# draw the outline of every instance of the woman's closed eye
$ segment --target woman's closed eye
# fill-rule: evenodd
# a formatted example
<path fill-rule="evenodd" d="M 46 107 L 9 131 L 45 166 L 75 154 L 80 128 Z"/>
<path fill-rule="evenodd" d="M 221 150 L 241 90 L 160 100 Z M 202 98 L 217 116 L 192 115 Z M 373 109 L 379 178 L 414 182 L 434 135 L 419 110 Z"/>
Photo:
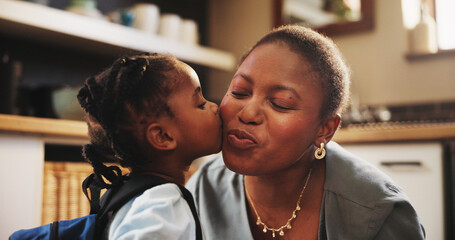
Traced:
<path fill-rule="evenodd" d="M 248 95 L 247 93 L 236 91 L 231 91 L 231 93 L 234 97 L 239 99 L 247 97 Z"/>
<path fill-rule="evenodd" d="M 279 100 L 271 99 L 269 101 L 272 107 L 277 110 L 282 111 L 292 110 L 295 108 L 290 104 Z"/>

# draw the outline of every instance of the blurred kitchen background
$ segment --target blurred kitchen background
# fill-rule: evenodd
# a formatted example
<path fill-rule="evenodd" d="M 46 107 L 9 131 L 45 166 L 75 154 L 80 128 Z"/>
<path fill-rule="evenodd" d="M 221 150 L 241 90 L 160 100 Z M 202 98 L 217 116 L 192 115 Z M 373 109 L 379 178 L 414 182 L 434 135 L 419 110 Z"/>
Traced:
<path fill-rule="evenodd" d="M 83 115 L 76 101 L 76 93 L 86 78 L 109 66 L 113 60 L 122 55 L 145 51 L 171 53 L 192 66 L 198 72 L 206 98 L 219 103 L 223 97 L 242 54 L 262 36 L 276 26 L 289 23 L 307 25 L 331 37 L 339 47 L 352 70 L 351 101 L 349 109 L 343 116 L 343 125 L 333 140 L 374 164 L 394 179 L 406 192 L 415 206 L 427 231 L 427 240 L 455 239 L 455 17 L 455 0 L 208 0 L 38 0 L 32 1 L 0 0 L 0 156 L 4 169 L 1 179 L 3 192 L 0 198 L 0 238 L 7 238 L 15 229 L 32 227 L 60 219 L 71 218 L 87 214 L 88 205 L 80 190 L 80 181 L 92 171 L 80 157 L 80 147 L 88 141 Z M 198 168 L 196 163 L 190 172 Z"/>

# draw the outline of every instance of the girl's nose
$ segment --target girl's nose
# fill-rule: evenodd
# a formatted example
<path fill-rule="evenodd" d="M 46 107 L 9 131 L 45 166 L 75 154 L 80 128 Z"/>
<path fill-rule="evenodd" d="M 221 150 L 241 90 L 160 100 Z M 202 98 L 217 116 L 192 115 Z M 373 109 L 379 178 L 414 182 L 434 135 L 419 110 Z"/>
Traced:
<path fill-rule="evenodd" d="M 238 114 L 239 120 L 244 123 L 246 124 L 250 124 L 257 125 L 261 124 L 263 120 L 263 114 L 261 108 L 261 106 L 257 103 L 253 101 L 251 101 L 246 104 L 243 107 Z"/>
<path fill-rule="evenodd" d="M 209 101 L 208 104 L 209 104 L 209 108 L 213 113 L 218 114 L 219 114 L 219 108 L 217 104 Z"/>

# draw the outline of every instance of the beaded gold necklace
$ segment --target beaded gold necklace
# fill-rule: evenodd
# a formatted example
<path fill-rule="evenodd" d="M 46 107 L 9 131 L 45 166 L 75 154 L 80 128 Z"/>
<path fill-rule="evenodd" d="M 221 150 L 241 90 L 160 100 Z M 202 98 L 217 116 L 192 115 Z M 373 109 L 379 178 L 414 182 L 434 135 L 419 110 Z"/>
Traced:
<path fill-rule="evenodd" d="M 288 230 L 292 229 L 291 223 L 297 216 L 297 211 L 301 211 L 300 203 L 304 192 L 311 176 L 312 168 L 311 168 L 307 176 L 305 183 L 301 192 L 295 208 L 292 213 L 291 217 L 287 220 L 286 224 L 278 228 L 273 228 L 266 225 L 261 219 L 256 209 L 252 200 L 246 187 L 245 186 L 245 190 L 248 200 L 249 200 L 254 211 L 257 217 L 256 225 L 264 227 L 263 228 L 262 232 L 267 233 L 267 231 L 272 231 L 272 237 L 275 238 L 277 232 L 280 236 L 284 236 L 284 230 Z"/>

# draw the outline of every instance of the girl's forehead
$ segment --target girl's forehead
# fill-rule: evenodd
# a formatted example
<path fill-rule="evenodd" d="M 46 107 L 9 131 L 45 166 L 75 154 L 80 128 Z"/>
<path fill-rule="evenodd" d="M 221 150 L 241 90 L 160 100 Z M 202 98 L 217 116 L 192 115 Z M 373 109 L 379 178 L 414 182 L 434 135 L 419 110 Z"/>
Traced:
<path fill-rule="evenodd" d="M 197 87 L 200 87 L 200 84 L 198 76 L 196 72 L 188 65 L 180 61 L 179 60 L 176 64 L 175 69 L 176 70 L 172 76 L 179 79 L 176 79 L 176 83 L 175 90 L 181 88 L 191 88 L 193 89 Z"/>

